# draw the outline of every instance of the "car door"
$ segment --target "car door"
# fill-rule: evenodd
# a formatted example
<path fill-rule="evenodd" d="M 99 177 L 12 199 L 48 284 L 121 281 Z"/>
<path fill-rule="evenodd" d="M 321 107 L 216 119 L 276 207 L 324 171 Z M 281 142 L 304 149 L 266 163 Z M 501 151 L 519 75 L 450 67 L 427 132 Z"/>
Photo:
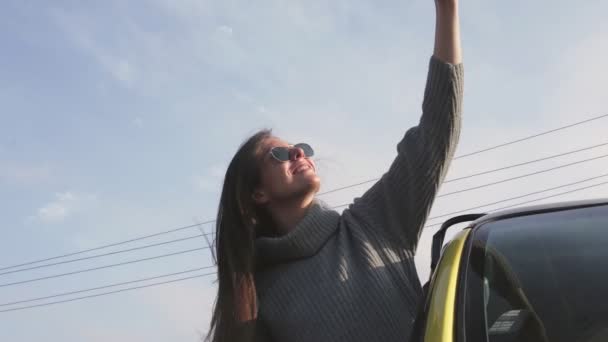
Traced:
<path fill-rule="evenodd" d="M 457 234 L 451 241 L 447 243 L 435 268 L 430 281 L 425 287 L 425 297 L 414 326 L 413 332 L 410 341 L 427 342 L 450 342 L 454 341 L 454 332 L 457 323 L 456 316 L 456 306 L 458 294 L 458 285 L 462 275 L 460 271 L 463 260 L 463 252 L 465 249 L 465 244 L 470 233 L 470 229 L 465 229 Z"/>
<path fill-rule="evenodd" d="M 556 208 L 510 216 L 482 223 L 472 229 L 463 269 L 465 273 L 461 301 L 455 305 L 462 310 L 461 324 L 455 327 L 456 341 L 519 342 L 528 341 L 585 342 L 608 341 L 608 271 L 608 205 L 590 205 L 565 208 Z"/>

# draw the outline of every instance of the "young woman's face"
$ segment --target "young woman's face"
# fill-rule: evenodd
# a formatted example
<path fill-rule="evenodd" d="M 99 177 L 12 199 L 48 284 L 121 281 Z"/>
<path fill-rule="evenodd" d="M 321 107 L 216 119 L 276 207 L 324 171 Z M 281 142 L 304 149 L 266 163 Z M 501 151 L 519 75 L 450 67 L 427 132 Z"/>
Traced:
<path fill-rule="evenodd" d="M 318 191 L 320 184 L 320 180 L 316 172 L 315 164 L 313 160 L 305 156 L 304 151 L 298 148 L 290 149 L 290 156 L 288 161 L 280 161 L 274 158 L 270 152 L 273 147 L 294 147 L 282 139 L 272 137 L 267 139 L 262 143 L 260 156 L 261 183 L 254 196 L 255 200 L 261 204 L 286 201 L 299 198 L 308 195 L 313 194 Z"/>

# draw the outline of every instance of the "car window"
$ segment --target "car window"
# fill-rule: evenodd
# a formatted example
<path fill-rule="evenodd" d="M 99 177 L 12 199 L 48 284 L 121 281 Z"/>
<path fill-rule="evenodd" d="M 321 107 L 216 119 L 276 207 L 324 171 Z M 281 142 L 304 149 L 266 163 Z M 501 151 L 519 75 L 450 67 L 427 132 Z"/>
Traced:
<path fill-rule="evenodd" d="M 608 266 L 608 210 L 604 207 L 593 207 L 505 219 L 486 224 L 476 231 L 473 239 L 467 276 L 466 314 L 466 341 L 554 341 L 583 342 L 608 341 Z"/>

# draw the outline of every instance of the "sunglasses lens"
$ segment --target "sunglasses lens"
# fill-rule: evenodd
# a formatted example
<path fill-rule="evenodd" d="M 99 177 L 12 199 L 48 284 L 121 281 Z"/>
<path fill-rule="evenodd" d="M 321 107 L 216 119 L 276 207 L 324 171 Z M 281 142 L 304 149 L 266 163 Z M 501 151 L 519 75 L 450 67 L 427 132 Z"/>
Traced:
<path fill-rule="evenodd" d="M 270 152 L 273 157 L 277 160 L 283 162 L 290 160 L 290 152 L 293 148 L 283 147 L 273 147 Z M 308 158 L 314 156 L 314 152 L 311 146 L 305 143 L 301 143 L 294 145 L 294 148 L 300 148 L 304 152 L 304 156 Z"/>
<path fill-rule="evenodd" d="M 275 147 L 271 149 L 271 153 L 274 158 L 280 161 L 284 162 L 289 160 L 289 149 L 285 147 Z"/>
<path fill-rule="evenodd" d="M 311 146 L 305 143 L 300 143 L 295 145 L 294 146 L 294 147 L 299 148 L 303 150 L 306 157 L 313 157 L 314 155 L 314 151 Z"/>

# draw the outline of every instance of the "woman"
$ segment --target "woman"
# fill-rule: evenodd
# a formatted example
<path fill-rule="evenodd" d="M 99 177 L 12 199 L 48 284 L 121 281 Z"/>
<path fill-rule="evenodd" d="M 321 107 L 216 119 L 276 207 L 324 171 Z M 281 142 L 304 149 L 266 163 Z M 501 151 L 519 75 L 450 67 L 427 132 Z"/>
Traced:
<path fill-rule="evenodd" d="M 213 341 L 291 341 L 295 342 L 324 341 L 405 341 L 409 335 L 421 295 L 421 288 L 414 264 L 414 256 L 421 231 L 439 187 L 445 175 L 459 136 L 463 84 L 457 0 L 435 0 L 437 18 L 434 55 L 431 59 L 423 106 L 423 112 L 419 126 L 409 129 L 398 146 L 398 154 L 387 173 L 360 198 L 341 214 L 326 207 L 314 199 L 320 184 L 312 158 L 312 148 L 305 144 L 292 146 L 267 131 L 259 132 L 244 143 L 234 157 L 227 170 L 217 218 L 216 253 L 218 265 L 219 288 L 209 338 Z"/>

